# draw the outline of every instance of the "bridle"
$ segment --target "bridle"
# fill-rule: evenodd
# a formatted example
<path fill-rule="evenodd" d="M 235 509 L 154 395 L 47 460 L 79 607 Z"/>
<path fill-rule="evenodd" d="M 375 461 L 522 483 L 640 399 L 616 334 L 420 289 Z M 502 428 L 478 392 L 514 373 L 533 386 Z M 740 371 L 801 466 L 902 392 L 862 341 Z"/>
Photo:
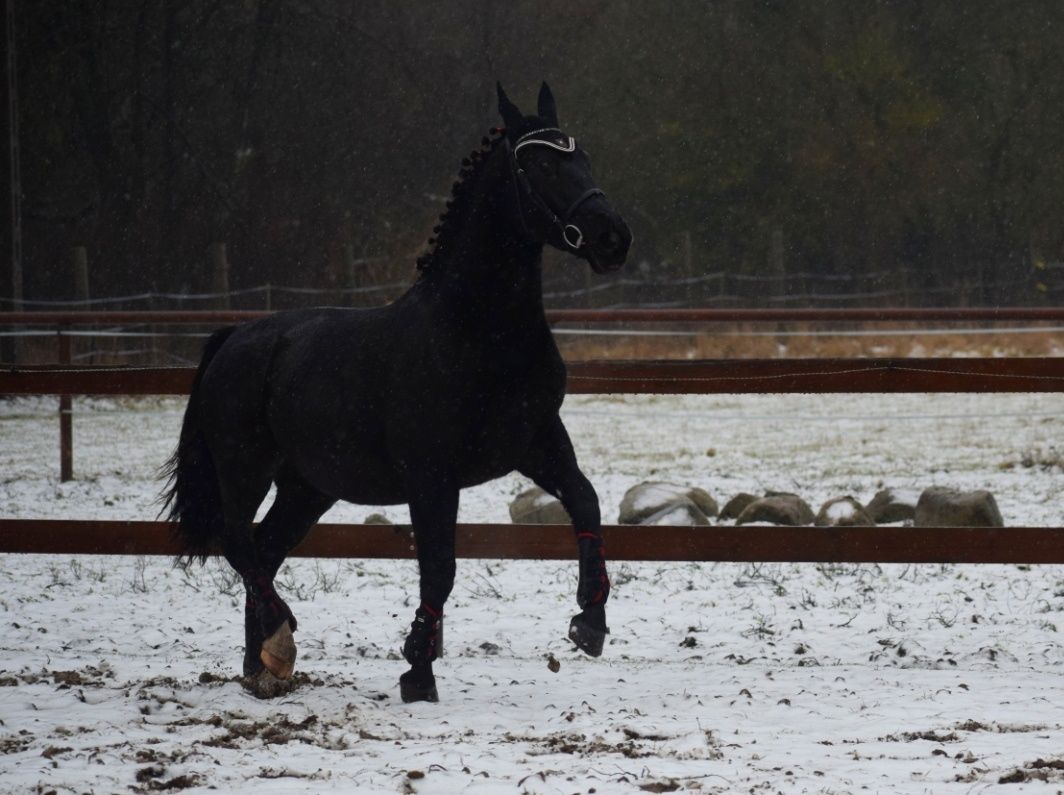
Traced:
<path fill-rule="evenodd" d="M 561 215 L 555 212 L 541 195 L 536 191 L 518 159 L 518 153 L 525 146 L 544 146 L 568 154 L 576 152 L 576 143 L 573 137 L 565 135 L 559 128 L 549 127 L 533 130 L 524 134 L 514 143 L 512 150 L 516 174 L 526 192 L 538 205 L 549 221 L 559 233 L 561 238 L 574 252 L 580 250 L 584 245 L 584 236 L 582 230 L 569 219 L 583 203 L 594 196 L 605 196 L 604 192 L 597 187 L 588 189 L 575 199 Z M 553 138 L 534 137 L 545 133 L 557 133 Z"/>

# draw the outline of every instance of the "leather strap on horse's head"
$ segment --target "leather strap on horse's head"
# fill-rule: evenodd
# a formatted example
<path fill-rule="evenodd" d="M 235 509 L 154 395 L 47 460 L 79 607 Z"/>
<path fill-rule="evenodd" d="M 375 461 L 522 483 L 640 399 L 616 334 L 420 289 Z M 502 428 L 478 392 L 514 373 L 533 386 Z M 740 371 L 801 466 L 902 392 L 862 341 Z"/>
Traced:
<path fill-rule="evenodd" d="M 542 128 L 525 133 L 513 144 L 511 156 L 511 167 L 518 196 L 518 213 L 526 232 L 530 232 L 522 209 L 528 205 L 542 218 L 547 229 L 548 240 L 559 248 L 567 248 L 576 254 L 585 244 L 583 231 L 571 221 L 572 216 L 583 203 L 594 196 L 604 195 L 603 191 L 596 187 L 587 189 L 571 203 L 560 216 L 535 189 L 516 157 L 520 149 L 527 146 L 538 145 L 545 146 L 564 153 L 573 153 L 576 149 L 575 140 L 570 136 L 565 136 L 559 128 Z M 558 133 L 553 137 L 534 137 L 545 133 Z"/>

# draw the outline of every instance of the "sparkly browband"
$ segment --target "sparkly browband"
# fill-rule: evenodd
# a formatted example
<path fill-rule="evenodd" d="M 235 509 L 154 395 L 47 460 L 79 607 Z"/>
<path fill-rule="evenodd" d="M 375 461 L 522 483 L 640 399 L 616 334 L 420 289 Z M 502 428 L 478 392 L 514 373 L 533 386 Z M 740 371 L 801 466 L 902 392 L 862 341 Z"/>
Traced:
<path fill-rule="evenodd" d="M 523 146 L 532 145 L 543 145 L 565 153 L 573 153 L 576 149 L 576 143 L 574 138 L 566 135 L 558 128 L 541 128 L 522 135 L 514 145 L 513 150 L 515 156 Z M 554 138 L 531 138 L 544 133 L 558 133 Z"/>

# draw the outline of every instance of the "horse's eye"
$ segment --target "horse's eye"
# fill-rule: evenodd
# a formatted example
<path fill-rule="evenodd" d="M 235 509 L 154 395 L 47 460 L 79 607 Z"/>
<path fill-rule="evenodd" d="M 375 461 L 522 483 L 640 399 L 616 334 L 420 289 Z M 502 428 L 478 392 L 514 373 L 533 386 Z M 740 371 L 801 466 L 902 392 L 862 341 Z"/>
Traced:
<path fill-rule="evenodd" d="M 554 162 L 547 158 L 542 158 L 536 163 L 540 171 L 546 174 L 552 174 L 556 171 Z"/>

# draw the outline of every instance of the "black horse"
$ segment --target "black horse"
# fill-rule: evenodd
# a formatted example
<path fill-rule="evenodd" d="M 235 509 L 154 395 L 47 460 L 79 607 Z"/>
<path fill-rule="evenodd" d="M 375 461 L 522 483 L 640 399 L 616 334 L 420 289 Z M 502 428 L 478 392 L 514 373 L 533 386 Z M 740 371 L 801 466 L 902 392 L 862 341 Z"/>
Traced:
<path fill-rule="evenodd" d="M 628 227 L 593 182 L 588 157 L 558 125 L 554 99 L 545 82 L 540 90 L 537 115 L 525 117 L 498 86 L 499 109 L 506 127 L 494 128 L 467 160 L 411 289 L 389 306 L 363 310 L 330 308 L 281 312 L 248 324 L 219 330 L 207 341 L 185 414 L 178 447 L 168 465 L 167 507 L 188 561 L 219 550 L 242 578 L 246 590 L 244 675 L 255 676 L 265 669 L 284 679 L 294 670 L 296 618 L 274 589 L 274 576 L 287 555 L 337 499 L 362 504 L 409 504 L 419 563 L 421 601 L 402 651 L 412 668 L 399 679 L 403 701 L 438 699 L 433 671 L 439 623 L 455 577 L 455 529 L 460 490 L 518 470 L 561 501 L 573 521 L 579 553 L 578 614 L 571 621 L 569 636 L 585 653 L 600 655 L 607 631 L 604 606 L 609 593 L 596 492 L 580 470 L 560 414 L 567 374 L 543 313 L 540 264 L 544 242 L 584 259 L 600 274 L 622 266 L 632 239 Z M 275 501 L 256 530 L 251 523 L 272 482 L 277 486 Z"/>

